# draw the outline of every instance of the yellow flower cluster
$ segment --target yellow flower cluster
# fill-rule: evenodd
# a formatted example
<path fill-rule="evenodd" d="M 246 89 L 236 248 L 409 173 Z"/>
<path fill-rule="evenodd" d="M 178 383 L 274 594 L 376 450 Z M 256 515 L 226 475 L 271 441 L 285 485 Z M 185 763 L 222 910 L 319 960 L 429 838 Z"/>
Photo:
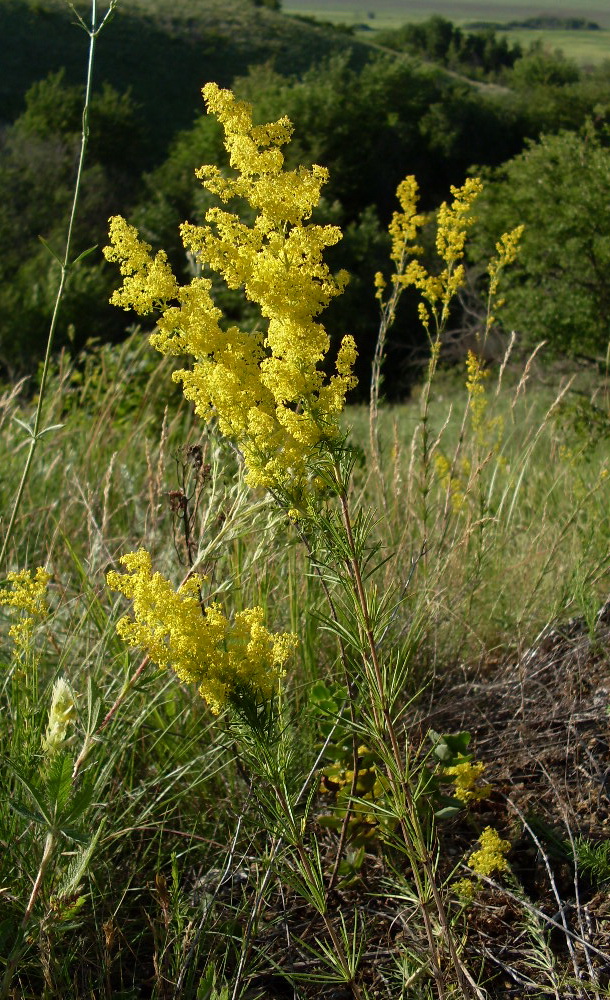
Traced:
<path fill-rule="evenodd" d="M 489 375 L 489 371 L 485 369 L 484 365 L 480 357 L 468 350 L 466 358 L 466 368 L 467 372 L 466 385 L 473 428 L 477 431 L 481 428 L 488 403 L 484 382 Z"/>
<path fill-rule="evenodd" d="M 394 213 L 389 227 L 389 231 L 392 241 L 391 259 L 398 265 L 403 261 L 406 255 L 415 256 L 423 251 L 416 243 L 417 234 L 425 222 L 425 216 L 417 213 L 418 185 L 414 176 L 409 175 L 398 186 L 396 193 L 402 211 Z"/>
<path fill-rule="evenodd" d="M 413 259 L 406 267 L 403 274 L 397 276 L 397 280 L 406 287 L 412 285 L 419 289 L 436 319 L 437 328 L 446 318 L 449 304 L 464 281 L 465 273 L 462 262 L 467 232 L 475 220 L 471 210 L 473 202 L 482 189 L 482 182 L 477 178 L 468 178 L 461 187 L 451 186 L 453 201 L 449 206 L 445 201 L 438 210 L 436 245 L 437 254 L 445 266 L 438 275 L 431 275 L 419 261 Z M 424 218 L 415 214 L 415 187 L 413 201 L 409 209 L 414 232 L 422 223 Z M 427 330 L 430 322 L 430 312 L 425 303 L 420 304 L 419 314 Z M 410 252 L 415 255 L 420 248 L 414 247 Z M 403 228 L 407 229 L 408 221 L 405 217 Z"/>
<path fill-rule="evenodd" d="M 464 904 L 468 904 L 472 902 L 476 894 L 477 884 L 470 879 L 464 878 L 451 883 L 451 887 L 460 900 Z"/>
<path fill-rule="evenodd" d="M 513 230 L 504 234 L 496 244 L 497 256 L 490 261 L 488 268 L 488 272 L 490 280 L 488 298 L 488 313 L 486 325 L 486 332 L 489 330 L 495 319 L 491 309 L 501 308 L 503 301 L 497 298 L 498 285 L 501 272 L 504 268 L 514 262 L 517 256 L 519 243 L 525 227 L 521 225 Z"/>
<path fill-rule="evenodd" d="M 25 570 L 7 573 L 7 579 L 11 586 L 12 590 L 0 592 L 0 605 L 15 608 L 21 612 L 19 619 L 9 628 L 9 634 L 13 639 L 17 648 L 24 649 L 29 644 L 35 625 L 46 617 L 49 611 L 46 594 L 47 588 L 52 576 L 43 568 L 38 566 L 33 576 L 31 570 Z"/>
<path fill-rule="evenodd" d="M 501 414 L 494 417 L 486 416 L 489 401 L 485 387 L 485 379 L 489 376 L 489 372 L 484 366 L 482 359 L 469 350 L 466 359 L 467 378 L 465 383 L 468 394 L 468 402 L 471 418 L 472 427 L 479 445 L 498 453 L 504 428 L 504 422 Z M 504 464 L 498 459 L 499 465 Z"/>
<path fill-rule="evenodd" d="M 288 657 L 297 644 L 297 637 L 291 634 L 272 634 L 263 626 L 264 611 L 258 607 L 237 612 L 232 621 L 228 620 L 217 602 L 202 609 L 200 594 L 202 578 L 193 575 L 177 592 L 159 572 L 153 573 L 150 554 L 141 548 L 120 558 L 129 572 L 122 574 L 112 571 L 107 574 L 108 585 L 133 601 L 133 619 L 124 616 L 117 624 L 117 633 L 130 645 L 144 648 L 152 661 L 162 667 L 171 666 L 181 680 L 197 683 L 199 692 L 216 715 L 238 690 L 247 690 L 257 697 L 269 698 L 276 688 Z"/>
<path fill-rule="evenodd" d="M 465 761 L 444 769 L 444 774 L 455 777 L 455 797 L 465 804 L 484 799 L 488 796 L 491 790 L 491 784 L 481 785 L 477 784 L 485 769 L 485 763 Z"/>
<path fill-rule="evenodd" d="M 193 367 L 173 374 L 203 420 L 216 419 L 223 434 L 233 440 L 244 456 L 249 484 L 288 490 L 294 495 L 307 490 L 308 468 L 316 449 L 340 436 L 338 417 L 344 406 L 346 393 L 357 382 L 352 374 L 357 352 L 353 338 L 346 335 L 339 349 L 335 375 L 327 380 L 320 367 L 330 349 L 329 335 L 315 318 L 344 287 L 348 277 L 343 271 L 334 279 L 323 259 L 325 249 L 337 243 L 342 235 L 338 227 L 307 224 L 328 175 L 324 168 L 285 170 L 281 146 L 288 142 L 293 128 L 287 119 L 261 126 L 253 126 L 251 106 L 210 83 L 203 90 L 209 113 L 214 113 L 223 126 L 234 177 L 225 177 L 216 166 L 205 166 L 196 172 L 205 187 L 225 203 L 235 198 L 246 200 L 256 213 L 252 226 L 243 222 L 237 214 L 216 206 L 208 210 L 203 227 L 185 223 L 180 227 L 184 246 L 202 266 L 220 275 L 231 289 L 243 288 L 246 297 L 259 306 L 265 329 L 260 334 L 225 325 L 211 295 L 211 280 L 196 276 L 186 287 L 178 284 L 162 251 L 153 256 L 150 248 L 124 219 L 115 216 L 110 223 L 110 246 L 105 249 L 106 258 L 119 263 L 124 282 L 110 300 L 117 305 L 143 313 L 159 309 L 158 331 L 150 340 L 163 354 L 193 355 Z"/>
<path fill-rule="evenodd" d="M 486 827 L 479 839 L 480 849 L 472 854 L 468 862 L 469 867 L 476 873 L 480 875 L 489 876 L 494 872 L 507 870 L 509 866 L 504 855 L 509 851 L 511 846 L 509 841 L 501 839 L 497 831 L 490 827 Z"/>

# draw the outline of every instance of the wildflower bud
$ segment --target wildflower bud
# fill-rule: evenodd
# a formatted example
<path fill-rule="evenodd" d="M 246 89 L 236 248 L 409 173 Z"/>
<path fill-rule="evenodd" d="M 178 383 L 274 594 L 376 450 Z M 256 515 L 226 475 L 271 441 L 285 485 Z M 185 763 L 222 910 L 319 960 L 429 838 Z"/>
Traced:
<path fill-rule="evenodd" d="M 46 732 L 43 742 L 43 749 L 50 758 L 65 744 L 68 727 L 74 718 L 75 710 L 74 696 L 68 683 L 64 677 L 59 677 L 54 684 L 51 704 Z"/>

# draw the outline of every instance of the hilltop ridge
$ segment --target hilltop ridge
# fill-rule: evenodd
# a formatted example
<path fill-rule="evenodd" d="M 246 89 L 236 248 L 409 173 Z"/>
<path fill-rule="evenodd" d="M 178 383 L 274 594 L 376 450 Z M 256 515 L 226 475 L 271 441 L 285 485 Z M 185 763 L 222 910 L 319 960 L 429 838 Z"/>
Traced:
<path fill-rule="evenodd" d="M 201 86 L 210 79 L 226 87 L 238 76 L 246 74 L 250 66 L 269 63 L 280 73 L 299 73 L 334 54 L 348 52 L 353 65 L 365 63 L 371 50 L 368 45 L 331 29 L 303 22 L 263 7 L 256 7 L 244 0 L 123 0 L 97 48 L 95 77 L 98 82 L 107 81 L 121 92 L 130 89 L 135 101 L 142 107 L 147 129 L 154 133 L 160 151 L 165 149 L 173 134 L 181 128 L 190 126 L 195 116 L 201 112 Z M 68 84 L 83 81 L 86 36 L 75 24 L 75 18 L 62 0 L 0 0 L 0 62 L 4 70 L 0 82 L 0 121 L 11 122 L 24 110 L 24 94 L 33 83 L 64 65 Z M 85 12 L 90 9 L 88 3 L 77 4 Z"/>

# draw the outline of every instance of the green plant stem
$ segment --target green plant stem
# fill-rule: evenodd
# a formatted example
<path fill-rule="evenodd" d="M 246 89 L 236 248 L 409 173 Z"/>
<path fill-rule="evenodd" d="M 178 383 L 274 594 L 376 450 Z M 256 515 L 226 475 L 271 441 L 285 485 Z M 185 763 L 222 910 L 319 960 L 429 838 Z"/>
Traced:
<path fill-rule="evenodd" d="M 382 304 L 379 330 L 372 364 L 369 403 L 369 437 L 373 470 L 381 487 L 380 493 L 384 509 L 387 513 L 387 498 L 384 478 L 381 467 L 381 452 L 379 434 L 379 403 L 382 380 L 382 370 L 385 359 L 387 334 L 394 323 L 399 300 L 404 290 L 404 285 L 399 281 L 394 281 L 392 292 L 386 302 Z M 407 251 L 403 249 L 402 257 L 396 269 L 396 274 L 400 275 L 404 273 L 407 257 Z"/>
<path fill-rule="evenodd" d="M 38 442 L 49 428 L 41 429 L 43 407 L 50 362 L 60 310 L 68 277 L 73 264 L 71 259 L 73 232 L 79 199 L 86 152 L 89 138 L 89 117 L 95 49 L 97 37 L 116 7 L 118 0 L 111 0 L 109 8 L 98 26 L 97 21 L 97 0 L 91 0 L 91 24 L 88 28 L 81 16 L 74 10 L 80 24 L 89 36 L 89 44 L 84 104 L 83 109 L 80 151 L 73 197 L 66 236 L 66 243 L 63 258 L 60 262 L 61 267 L 60 278 L 50 323 L 33 427 L 30 433 L 30 442 L 28 452 L 0 552 L 0 566 L 3 565 L 32 464 Z"/>
<path fill-rule="evenodd" d="M 86 758 L 96 738 L 99 734 L 109 723 L 117 711 L 124 701 L 127 695 L 150 662 L 150 658 L 147 654 L 142 660 L 134 673 L 125 683 L 118 696 L 102 721 L 92 735 L 88 735 L 84 743 L 80 753 L 76 759 L 73 767 L 72 778 L 75 779 L 82 764 Z"/>
<path fill-rule="evenodd" d="M 359 746 L 355 703 L 356 699 L 356 684 L 350 673 L 348 660 L 344 642 L 339 634 L 338 641 L 345 685 L 348 693 L 348 706 L 350 714 L 352 746 L 352 778 L 348 802 L 343 820 L 334 864 L 327 890 L 328 895 L 332 892 L 337 882 L 341 857 L 346 843 L 350 819 L 353 814 L 352 803 L 356 796 L 357 786 L 359 775 Z M 319 567 L 315 561 L 312 547 L 308 538 L 304 532 L 300 531 L 301 540 L 305 547 L 311 564 L 315 566 L 315 571 L 324 592 L 333 620 L 338 621 L 337 611 L 328 585 Z"/>
<path fill-rule="evenodd" d="M 56 838 L 53 832 L 49 831 L 46 836 L 43 854 L 27 906 L 19 926 L 20 936 L 9 956 L 0 988 L 0 1000 L 4 1000 L 8 995 L 17 966 L 25 947 L 25 931 L 30 920 L 35 904 L 40 893 L 47 868 L 52 856 Z"/>
<path fill-rule="evenodd" d="M 333 926 L 326 910 L 316 907 L 324 922 L 327 932 L 332 943 L 344 974 L 352 990 L 355 1000 L 363 1000 L 362 992 L 353 978 L 340 937 Z M 291 822 L 293 844 L 298 854 L 303 871 L 311 886 L 317 881 L 304 842 L 298 831 L 297 824 Z M 285 816 L 291 816 L 291 810 L 287 800 L 279 784 L 274 788 L 278 802 Z"/>
<path fill-rule="evenodd" d="M 401 830 L 407 849 L 420 902 L 433 965 L 433 970 L 440 1000 L 445 996 L 444 978 L 440 965 L 436 941 L 426 906 L 426 896 L 418 865 L 422 867 L 425 879 L 431 892 L 458 982 L 465 997 L 481 998 L 481 994 L 458 955 L 445 906 L 437 886 L 429 852 L 406 774 L 398 785 L 393 769 L 385 769 L 397 801 L 404 799 L 411 829 L 403 813 L 399 818 Z M 374 697 L 372 703 L 374 721 L 381 737 L 385 731 L 389 739 L 393 758 L 398 772 L 404 772 L 404 767 L 393 720 L 391 715 L 384 683 L 357 551 L 354 538 L 347 495 L 344 487 L 340 485 L 339 494 L 343 522 L 350 555 L 350 567 L 356 597 L 361 613 L 374 676 L 374 681 L 381 704 L 381 718 Z M 336 468 L 337 483 L 341 483 L 339 469 Z"/>

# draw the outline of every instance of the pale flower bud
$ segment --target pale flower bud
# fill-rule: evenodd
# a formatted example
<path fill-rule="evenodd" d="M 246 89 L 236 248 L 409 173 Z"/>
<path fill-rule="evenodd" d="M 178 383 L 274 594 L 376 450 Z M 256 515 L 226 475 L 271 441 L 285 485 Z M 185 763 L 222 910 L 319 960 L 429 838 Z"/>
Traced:
<path fill-rule="evenodd" d="M 43 749 L 50 757 L 59 750 L 65 744 L 68 727 L 75 715 L 75 703 L 73 693 L 68 683 L 64 677 L 59 677 L 54 684 L 48 723 L 45 736 L 43 740 Z"/>

